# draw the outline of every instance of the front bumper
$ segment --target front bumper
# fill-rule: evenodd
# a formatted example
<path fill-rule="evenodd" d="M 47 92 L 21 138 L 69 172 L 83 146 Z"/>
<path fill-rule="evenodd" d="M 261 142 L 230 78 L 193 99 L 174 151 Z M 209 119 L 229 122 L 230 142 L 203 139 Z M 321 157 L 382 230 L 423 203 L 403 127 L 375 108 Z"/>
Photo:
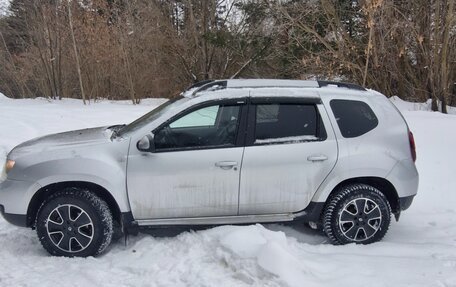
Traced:
<path fill-rule="evenodd" d="M 25 227 L 27 226 L 27 219 L 26 215 L 19 214 L 15 214 L 5 213 L 4 210 L 4 206 L 2 205 L 0 205 L 0 213 L 3 217 L 4 219 L 10 223 L 18 226 Z"/>
<path fill-rule="evenodd" d="M 32 182 L 16 180 L 7 179 L 0 183 L 0 212 L 3 217 L 9 222 L 15 225 L 22 226 L 27 226 L 27 212 L 29 203 L 33 194 L 39 189 L 39 185 Z"/>

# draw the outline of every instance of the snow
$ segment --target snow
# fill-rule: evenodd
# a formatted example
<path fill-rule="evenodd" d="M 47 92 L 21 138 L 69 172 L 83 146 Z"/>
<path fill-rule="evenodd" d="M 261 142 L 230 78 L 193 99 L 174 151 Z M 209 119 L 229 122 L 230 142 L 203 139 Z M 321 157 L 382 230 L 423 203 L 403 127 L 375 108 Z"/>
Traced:
<path fill-rule="evenodd" d="M 415 136 L 417 147 L 417 166 L 420 173 L 420 187 L 418 195 L 410 209 L 403 213 L 399 222 L 392 222 L 390 230 L 382 242 L 364 246 L 355 245 L 337 246 L 330 245 L 324 236 L 297 223 L 286 225 L 277 224 L 238 226 L 223 226 L 197 231 L 183 230 L 165 229 L 129 238 L 128 244 L 124 246 L 123 239 L 113 242 L 104 255 L 93 258 L 59 258 L 49 256 L 40 245 L 34 231 L 10 225 L 0 217 L 0 286 L 237 286 L 456 286 L 456 179 L 454 172 L 456 165 L 456 132 L 456 116 L 430 112 L 427 104 L 414 104 L 392 99 L 393 103 L 402 110 Z M 0 162 L 4 162 L 7 153 L 11 148 L 25 140 L 50 133 L 130 122 L 164 101 L 159 99 L 146 100 L 140 105 L 133 106 L 128 102 L 113 102 L 103 101 L 85 106 L 78 100 L 48 101 L 44 99 L 12 100 L 0 95 Z"/>
<path fill-rule="evenodd" d="M 394 96 L 390 98 L 391 102 L 397 106 L 401 111 L 430 111 L 431 109 L 431 100 L 429 100 L 423 103 L 413 103 L 405 101 L 400 98 L 396 96 Z M 448 113 L 451 114 L 456 114 L 456 107 L 453 107 L 447 106 Z"/>
<path fill-rule="evenodd" d="M 319 86 L 318 81 L 304 80 L 288 80 L 266 79 L 228 79 L 227 82 L 227 87 L 232 88 L 246 88 L 253 87 L 262 88 L 266 87 L 271 88 L 278 88 L 285 87 L 289 88 L 294 87 L 298 88 L 301 87 L 318 88 Z"/>
<path fill-rule="evenodd" d="M 303 136 L 298 136 L 279 138 L 263 139 L 259 139 L 255 140 L 255 143 L 258 144 L 269 144 L 281 142 L 288 142 L 292 143 L 304 141 L 313 141 L 318 140 L 318 138 L 312 135 L 305 135 Z"/>
<path fill-rule="evenodd" d="M 0 19 L 3 16 L 7 15 L 9 11 L 8 12 L 10 1 L 8 0 L 0 0 Z"/>

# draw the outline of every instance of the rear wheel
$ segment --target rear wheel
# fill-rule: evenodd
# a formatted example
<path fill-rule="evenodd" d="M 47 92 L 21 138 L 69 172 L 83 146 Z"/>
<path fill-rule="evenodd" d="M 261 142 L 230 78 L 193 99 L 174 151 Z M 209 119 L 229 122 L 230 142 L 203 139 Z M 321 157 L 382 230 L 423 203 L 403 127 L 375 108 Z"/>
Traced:
<path fill-rule="evenodd" d="M 350 243 L 367 244 L 381 240 L 384 236 L 389 228 L 391 217 L 391 208 L 389 203 L 385 196 L 377 189 L 371 186 L 364 184 L 353 184 L 344 187 L 331 197 L 324 211 L 323 226 L 325 232 L 333 244 L 345 244 Z"/>
<path fill-rule="evenodd" d="M 87 190 L 75 188 L 67 188 L 50 196 L 41 206 L 38 212 L 36 220 L 36 228 L 39 239 L 45 249 L 52 255 L 74 257 L 82 257 L 98 255 L 104 251 L 111 241 L 113 230 L 113 222 L 111 213 L 106 202 Z"/>

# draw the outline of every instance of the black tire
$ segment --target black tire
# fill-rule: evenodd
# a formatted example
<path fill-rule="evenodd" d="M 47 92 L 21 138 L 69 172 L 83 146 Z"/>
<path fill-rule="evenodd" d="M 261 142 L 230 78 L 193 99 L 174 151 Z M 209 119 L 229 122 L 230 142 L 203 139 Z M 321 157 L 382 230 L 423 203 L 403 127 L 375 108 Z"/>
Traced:
<path fill-rule="evenodd" d="M 111 212 L 106 202 L 87 190 L 76 188 L 67 188 L 53 194 L 43 202 L 37 213 L 35 224 L 38 237 L 42 245 L 51 255 L 71 257 L 81 257 L 94 256 L 102 253 L 111 242 L 113 231 L 113 221 Z"/>
<path fill-rule="evenodd" d="M 384 194 L 374 187 L 364 184 L 351 184 L 343 187 L 330 198 L 324 211 L 323 216 L 323 228 L 325 233 L 333 244 L 338 245 L 352 243 L 363 244 L 367 244 L 379 241 L 384 237 L 389 227 L 391 219 L 391 208 L 389 203 Z"/>

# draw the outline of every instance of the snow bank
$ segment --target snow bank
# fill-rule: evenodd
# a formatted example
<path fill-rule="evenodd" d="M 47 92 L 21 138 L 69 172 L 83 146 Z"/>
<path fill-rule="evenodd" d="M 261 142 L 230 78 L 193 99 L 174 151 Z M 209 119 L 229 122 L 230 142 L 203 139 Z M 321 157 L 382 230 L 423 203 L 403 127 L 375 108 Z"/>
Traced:
<path fill-rule="evenodd" d="M 430 99 L 423 103 L 411 102 L 405 101 L 400 98 L 396 96 L 394 96 L 389 98 L 392 103 L 400 110 L 403 111 L 431 111 L 432 102 Z M 456 108 L 454 107 L 447 106 L 448 113 L 451 114 L 456 114 Z"/>
<path fill-rule="evenodd" d="M 0 101 L 10 100 L 8 99 L 10 98 L 7 98 L 4 94 L 0 93 Z"/>
<path fill-rule="evenodd" d="M 403 213 L 399 222 L 392 222 L 390 230 L 382 242 L 365 246 L 354 245 L 334 246 L 327 244 L 326 237 L 297 223 L 290 225 L 278 225 L 222 226 L 206 230 L 192 231 L 187 230 L 176 236 L 173 230 L 154 231 L 152 235 L 144 234 L 131 238 L 127 246 L 120 240 L 112 244 L 107 253 L 97 258 L 75 259 L 50 257 L 41 247 L 34 231 L 15 227 L 7 223 L 0 216 L 0 286 L 245 286 L 434 286 L 456 286 L 456 178 L 453 173 L 456 168 L 456 132 L 456 116 L 422 111 L 413 104 L 394 100 L 399 105 L 415 135 L 417 146 L 417 164 L 420 174 L 420 187 L 418 195 L 410 209 Z M 132 105 L 128 102 L 114 102 L 104 101 L 84 106 L 77 100 L 49 101 L 42 99 L 14 100 L 0 97 L 0 162 L 4 161 L 6 152 L 20 142 L 45 134 L 89 127 L 130 122 L 164 100 L 148 100 L 137 106 Z"/>
<path fill-rule="evenodd" d="M 260 225 L 251 225 L 253 226 L 237 227 L 230 226 L 228 227 L 219 227 L 217 231 L 224 231 L 226 232 L 218 235 L 223 235 L 220 241 L 221 245 L 231 252 L 240 261 L 245 261 L 250 259 L 257 263 L 259 267 L 268 272 L 275 275 L 291 286 L 301 286 L 302 282 L 309 281 L 306 277 L 309 271 L 306 268 L 305 264 L 293 255 L 288 245 L 286 235 L 282 231 L 273 232 Z"/>

